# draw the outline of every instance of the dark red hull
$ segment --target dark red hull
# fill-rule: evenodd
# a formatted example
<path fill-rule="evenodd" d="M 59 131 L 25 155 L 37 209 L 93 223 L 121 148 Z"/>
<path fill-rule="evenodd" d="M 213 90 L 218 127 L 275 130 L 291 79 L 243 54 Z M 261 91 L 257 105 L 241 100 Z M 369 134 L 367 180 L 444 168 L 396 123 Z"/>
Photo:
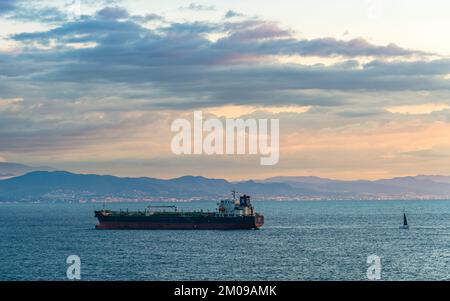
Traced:
<path fill-rule="evenodd" d="M 96 224 L 96 229 L 107 230 L 172 230 L 236 230 L 243 229 L 241 230 L 252 229 L 258 229 L 263 225 L 256 225 L 234 224 L 169 224 L 153 223 L 149 223 L 113 222 L 103 222 L 97 225 Z"/>
<path fill-rule="evenodd" d="M 96 225 L 96 229 L 109 230 L 233 230 L 258 229 L 264 225 L 264 217 L 261 215 L 241 217 L 214 217 L 210 216 L 204 217 L 188 217 L 184 216 L 180 217 L 155 217 L 151 216 L 145 217 L 136 217 L 126 216 L 122 217 L 104 216 L 100 213 L 95 214 L 100 223 Z"/>

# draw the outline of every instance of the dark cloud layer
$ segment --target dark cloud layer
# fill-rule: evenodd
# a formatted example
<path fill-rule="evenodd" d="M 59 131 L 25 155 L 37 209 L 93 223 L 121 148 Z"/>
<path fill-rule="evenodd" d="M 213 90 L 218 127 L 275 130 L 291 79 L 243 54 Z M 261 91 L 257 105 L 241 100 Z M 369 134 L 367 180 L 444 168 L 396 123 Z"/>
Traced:
<path fill-rule="evenodd" d="M 16 8 L 17 4 L 18 1 L 10 0 L 0 0 L 0 15 L 13 11 Z"/>
<path fill-rule="evenodd" d="M 34 49 L 16 58 L 17 62 L 32 60 L 37 64 L 48 64 L 47 72 L 35 75 L 38 80 L 85 82 L 94 80 L 101 81 L 139 83 L 156 83 L 161 86 L 182 92 L 198 92 L 214 90 L 221 94 L 221 88 L 228 92 L 231 84 L 237 92 L 244 92 L 249 85 L 256 90 L 335 89 L 339 90 L 378 89 L 390 90 L 417 89 L 422 90 L 447 88 L 449 82 L 438 77 L 449 72 L 449 63 L 445 60 L 426 62 L 411 62 L 389 63 L 378 59 L 361 67 L 352 60 L 332 66 L 321 66 L 284 65 L 267 63 L 254 63 L 255 59 L 264 62 L 263 56 L 280 55 L 334 55 L 329 51 L 315 47 L 316 41 L 296 41 L 292 39 L 284 40 L 282 38 L 290 35 L 288 31 L 282 30 L 270 23 L 262 23 L 241 29 L 237 23 L 228 36 L 215 42 L 208 40 L 203 34 L 217 30 L 217 25 L 201 23 L 176 23 L 157 31 L 151 31 L 132 21 L 86 18 L 76 22 L 67 23 L 50 31 L 18 34 L 12 38 L 27 43 L 38 42 L 46 46 L 50 40 L 57 41 L 61 47 L 51 51 L 41 51 Z M 374 46 L 368 47 L 366 43 L 350 41 L 350 42 L 328 39 L 326 43 L 341 45 L 333 48 L 335 53 L 350 55 L 380 55 L 382 59 L 386 54 L 399 55 L 411 55 L 407 50 Z M 90 43 L 96 43 L 95 48 L 75 49 L 66 47 L 68 43 Z"/>
<path fill-rule="evenodd" d="M 449 60 L 406 62 L 386 62 L 384 57 L 407 57 L 424 54 L 419 51 L 407 50 L 394 45 L 382 46 L 373 45 L 362 39 L 343 41 L 330 38 L 307 40 L 295 39 L 291 31 L 279 27 L 277 23 L 260 20 L 218 23 L 197 22 L 164 24 L 153 30 L 144 27 L 133 19 L 125 9 L 114 6 L 103 8 L 93 16 L 85 16 L 77 20 L 65 23 L 48 31 L 16 34 L 11 38 L 30 46 L 21 55 L 8 57 L 3 63 L 2 73 L 16 83 L 43 83 L 42 98 L 73 98 L 81 96 L 77 85 L 84 85 L 83 92 L 92 91 L 94 97 L 103 97 L 98 87 L 108 87 L 102 92 L 112 91 L 108 86 L 119 83 L 126 84 L 129 91 L 134 91 L 134 97 L 152 99 L 150 103 L 159 108 L 187 108 L 229 104 L 291 104 L 325 106 L 334 106 L 349 102 L 334 97 L 313 96 L 301 92 L 305 90 L 372 91 L 435 90 L 449 89 L 449 81 L 442 76 L 450 72 Z M 328 66 L 320 65 L 310 66 L 290 64 L 276 64 L 264 57 L 287 55 L 333 57 L 338 55 L 347 58 L 346 62 Z M 58 93 L 51 89 L 45 92 L 45 87 L 58 82 L 64 85 L 65 93 Z M 362 66 L 352 58 L 360 56 L 371 56 L 377 58 Z M 214 42 L 207 38 L 210 33 L 221 33 L 227 35 Z M 57 46 L 48 50 L 41 50 L 30 45 L 49 45 L 51 40 Z M 70 47 L 75 43 L 90 43 L 96 46 L 82 49 Z M 132 97 L 128 91 L 116 91 L 116 96 Z M 174 102 L 167 99 L 179 99 Z"/>
<path fill-rule="evenodd" d="M 98 18 L 105 19 L 117 20 L 118 19 L 124 19 L 129 17 L 129 14 L 127 10 L 123 8 L 116 6 L 112 7 L 106 7 L 100 10 L 96 14 Z"/>
<path fill-rule="evenodd" d="M 250 20 L 237 22 L 215 23 L 198 22 L 186 23 L 174 23 L 152 31 L 142 28 L 134 21 L 141 20 L 159 19 L 163 17 L 153 14 L 142 16 L 130 16 L 126 9 L 118 7 L 106 7 L 97 12 L 96 17 L 84 17 L 75 22 L 64 24 L 57 28 L 46 32 L 16 34 L 13 38 L 20 41 L 37 41 L 44 43 L 49 39 L 56 39 L 63 42 L 70 35 L 83 33 L 90 35 L 90 40 L 96 42 L 103 37 L 95 35 L 96 29 L 107 30 L 106 35 L 113 35 L 118 31 L 124 31 L 133 36 L 137 33 L 146 33 L 138 42 L 142 44 L 163 41 L 170 42 L 166 45 L 170 49 L 173 44 L 176 48 L 176 44 L 193 38 L 197 44 L 191 43 L 191 48 L 186 51 L 195 51 L 201 48 L 212 53 L 216 52 L 221 55 L 220 60 L 226 61 L 227 57 L 240 57 L 255 55 L 293 55 L 331 57 L 335 56 L 354 57 L 363 56 L 386 57 L 395 57 L 419 55 L 425 55 L 423 52 L 404 49 L 394 44 L 383 46 L 374 45 L 361 38 L 348 41 L 338 40 L 331 38 L 327 38 L 308 40 L 299 40 L 294 38 L 291 31 L 279 27 L 277 23 L 257 20 Z M 204 34 L 219 33 L 227 35 L 215 43 L 205 39 Z M 119 19 L 128 20 L 120 23 Z M 135 26 L 130 27 L 132 22 Z"/>

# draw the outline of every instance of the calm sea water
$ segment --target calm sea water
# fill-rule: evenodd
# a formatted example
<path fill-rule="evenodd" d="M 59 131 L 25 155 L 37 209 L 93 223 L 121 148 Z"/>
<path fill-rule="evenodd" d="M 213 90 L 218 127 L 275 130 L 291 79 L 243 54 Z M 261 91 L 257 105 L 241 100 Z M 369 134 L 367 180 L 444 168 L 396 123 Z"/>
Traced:
<path fill-rule="evenodd" d="M 81 275 L 83 280 L 365 280 L 368 266 L 366 261 L 369 254 L 381 256 L 383 280 L 441 280 L 450 279 L 450 201 L 330 201 L 325 202 L 255 202 L 256 210 L 266 215 L 266 225 L 261 231 L 99 231 L 94 229 L 97 220 L 93 217 L 93 209 L 100 209 L 102 205 L 88 204 L 0 204 L 0 280 L 66 280 L 66 258 L 70 255 L 78 255 L 81 259 Z M 184 209 L 215 209 L 215 202 L 194 202 L 177 204 Z M 404 208 L 408 213 L 412 228 L 408 231 L 399 229 Z M 112 209 L 143 209 L 146 204 L 109 204 Z"/>

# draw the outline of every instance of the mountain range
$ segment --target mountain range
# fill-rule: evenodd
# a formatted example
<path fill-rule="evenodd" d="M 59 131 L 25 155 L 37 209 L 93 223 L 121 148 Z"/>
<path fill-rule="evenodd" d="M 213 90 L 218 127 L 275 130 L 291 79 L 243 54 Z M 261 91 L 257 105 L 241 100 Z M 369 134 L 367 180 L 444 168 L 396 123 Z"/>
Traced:
<path fill-rule="evenodd" d="M 213 179 L 202 177 L 188 176 L 172 179 L 161 179 L 144 177 L 140 178 L 123 178 L 106 175 L 95 175 L 77 174 L 64 171 L 45 171 L 33 171 L 6 179 L 0 180 L 0 202 L 11 201 L 19 202 L 38 201 L 66 202 L 71 201 L 131 201 L 209 199 L 226 198 L 232 190 L 252 195 L 255 199 L 292 200 L 317 200 L 324 199 L 328 200 L 339 199 L 345 200 L 360 199 L 450 199 L 450 177 L 440 176 L 428 176 L 424 175 L 372 181 L 361 180 L 357 181 L 343 181 L 313 177 L 277 177 L 259 181 L 252 181 L 232 182 L 222 179 Z M 18 171 L 25 170 L 19 166 Z"/>

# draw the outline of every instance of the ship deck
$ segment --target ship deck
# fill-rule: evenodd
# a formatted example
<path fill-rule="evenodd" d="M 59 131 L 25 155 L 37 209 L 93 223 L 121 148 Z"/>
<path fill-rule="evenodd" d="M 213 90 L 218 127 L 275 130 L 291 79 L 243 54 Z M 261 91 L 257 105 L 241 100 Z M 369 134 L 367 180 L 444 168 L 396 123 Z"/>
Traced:
<path fill-rule="evenodd" d="M 157 211 L 153 212 L 143 211 L 96 211 L 96 216 L 97 214 L 111 217 L 136 217 L 153 216 L 157 216 L 164 217 L 162 216 L 173 217 L 213 217 L 219 215 L 214 212 L 204 212 L 198 211 L 188 212 L 176 211 L 178 212 Z"/>

